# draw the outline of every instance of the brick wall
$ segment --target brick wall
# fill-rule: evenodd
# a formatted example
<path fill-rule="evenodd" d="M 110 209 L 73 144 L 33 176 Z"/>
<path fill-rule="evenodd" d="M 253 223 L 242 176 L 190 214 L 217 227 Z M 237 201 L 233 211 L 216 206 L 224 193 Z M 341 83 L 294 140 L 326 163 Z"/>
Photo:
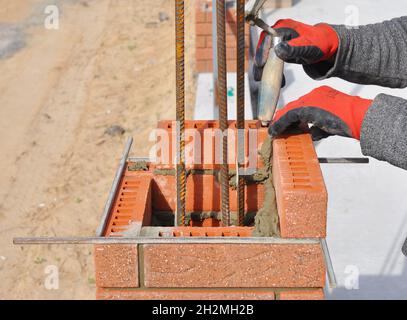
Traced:
<path fill-rule="evenodd" d="M 196 70 L 201 73 L 213 71 L 212 29 L 212 0 L 195 0 L 196 12 Z M 227 72 L 236 72 L 236 62 L 237 58 L 236 45 L 236 9 L 234 3 L 236 1 L 227 1 L 226 22 L 227 20 L 226 31 L 227 63 Z M 293 0 L 270 0 L 265 3 L 265 8 L 282 8 L 291 7 L 293 4 Z M 250 32 L 250 28 L 248 24 L 245 25 L 246 39 L 246 50 L 245 54 L 246 60 L 245 66 L 247 72 L 249 63 Z"/>
<path fill-rule="evenodd" d="M 325 282 L 325 267 L 323 253 L 318 240 L 326 235 L 326 217 L 327 195 L 318 161 L 310 136 L 306 134 L 284 136 L 274 140 L 273 177 L 276 191 L 281 237 L 269 243 L 256 243 L 251 239 L 253 227 L 222 227 L 216 217 L 203 220 L 203 224 L 193 223 L 184 227 L 151 227 L 152 212 L 173 212 L 175 208 L 175 180 L 172 174 L 158 175 L 156 168 L 172 169 L 170 164 L 150 165 L 146 171 L 129 171 L 130 162 L 123 175 L 113 208 L 108 220 L 105 236 L 120 237 L 134 227 L 143 228 L 140 236 L 167 237 L 168 244 L 161 243 L 130 245 L 97 245 L 94 250 L 97 293 L 97 299 L 277 299 L 322 299 Z M 210 174 L 192 175 L 188 176 L 187 201 L 187 212 L 218 212 L 220 195 L 219 182 Z M 254 189 L 246 189 L 246 212 L 258 210 L 264 201 L 264 190 L 254 185 Z M 247 237 L 245 243 L 206 243 L 203 239 L 198 243 L 183 243 L 181 237 L 216 237 Z M 217 122 L 188 121 L 185 126 L 197 130 L 212 128 Z M 236 191 L 231 191 L 231 209 L 235 211 Z M 171 131 L 172 127 L 165 121 L 159 123 L 159 127 Z M 247 121 L 247 127 L 259 125 L 257 121 Z M 257 140 L 258 148 L 263 143 L 265 135 L 260 134 L 261 139 Z M 177 238 L 181 243 L 170 243 Z M 266 129 L 258 127 L 259 133 Z"/>
<path fill-rule="evenodd" d="M 318 244 L 181 244 L 151 244 L 147 245 L 139 245 L 95 246 L 96 267 L 97 299 L 104 299 L 273 299 L 323 299 L 322 289 L 325 279 L 325 271 L 322 253 Z"/>
<path fill-rule="evenodd" d="M 213 70 L 212 30 L 212 1 L 198 0 L 196 2 L 196 66 L 197 72 L 212 72 Z M 236 36 L 237 31 L 236 26 L 236 10 L 232 2 L 229 1 L 226 13 L 226 36 L 227 58 L 227 72 L 236 72 L 237 55 L 236 44 L 237 39 Z M 249 28 L 248 24 L 245 24 L 246 40 L 246 51 L 245 55 L 246 59 L 246 71 L 248 67 L 249 49 Z"/>

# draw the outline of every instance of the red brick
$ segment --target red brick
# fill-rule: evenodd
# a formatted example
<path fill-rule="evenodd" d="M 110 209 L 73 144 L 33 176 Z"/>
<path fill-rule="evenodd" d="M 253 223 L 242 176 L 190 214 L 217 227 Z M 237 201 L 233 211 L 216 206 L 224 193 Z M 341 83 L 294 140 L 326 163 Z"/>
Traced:
<path fill-rule="evenodd" d="M 212 59 L 213 53 L 212 49 L 208 48 L 197 48 L 196 51 L 196 58 L 198 61 L 201 60 L 208 60 Z"/>
<path fill-rule="evenodd" d="M 202 23 L 206 22 L 206 12 L 200 8 L 197 8 L 196 11 L 196 22 L 198 23 Z"/>
<path fill-rule="evenodd" d="M 311 138 L 309 134 L 302 134 L 298 135 L 286 136 L 274 139 L 273 146 L 273 175 L 274 185 L 276 192 L 277 205 L 280 219 L 281 236 L 287 238 L 301 238 L 320 237 L 322 238 L 326 236 L 327 193 L 322 174 L 315 150 Z"/>
<path fill-rule="evenodd" d="M 196 71 L 200 73 L 210 72 L 209 71 L 207 67 L 207 65 L 208 61 L 206 60 L 197 60 L 196 63 Z"/>
<path fill-rule="evenodd" d="M 318 288 L 320 289 L 308 290 L 304 290 L 298 291 L 300 290 L 286 291 L 280 292 L 279 296 L 279 300 L 323 300 L 324 298 L 324 293 L 322 288 Z"/>
<path fill-rule="evenodd" d="M 249 287 L 262 288 L 285 287 L 323 287 L 325 280 L 325 269 L 322 251 L 318 244 L 190 244 L 169 244 L 167 245 L 144 245 L 144 278 L 146 287 L 181 288 L 188 288 L 201 287 L 205 288 L 214 287 L 242 288 Z"/>
<path fill-rule="evenodd" d="M 211 59 L 209 60 L 207 60 L 206 63 L 206 72 L 213 72 L 213 60 Z"/>
<path fill-rule="evenodd" d="M 226 21 L 229 22 L 236 22 L 236 10 L 233 8 L 228 8 L 226 11 Z M 206 22 L 212 22 L 212 6 L 210 6 L 206 11 Z"/>
<path fill-rule="evenodd" d="M 199 226 L 197 227 L 176 227 L 172 228 L 173 235 L 177 237 L 251 237 L 254 227 L 237 227 L 233 226 L 229 227 L 205 227 Z M 211 220 L 210 218 L 206 220 Z"/>
<path fill-rule="evenodd" d="M 212 24 L 212 11 L 207 11 L 206 14 L 206 20 L 207 22 L 211 22 Z"/>
<path fill-rule="evenodd" d="M 236 59 L 237 57 L 237 49 L 235 48 L 227 48 L 226 52 L 227 56 L 228 61 L 229 60 Z"/>
<path fill-rule="evenodd" d="M 196 35 L 211 35 L 212 33 L 212 24 L 210 23 L 197 23 L 196 26 Z"/>
<path fill-rule="evenodd" d="M 237 40 L 235 35 L 227 35 L 226 40 L 226 44 L 227 48 L 236 48 L 236 42 Z M 211 48 L 212 48 L 212 36 L 206 36 L 206 47 Z M 246 39 L 245 44 L 247 48 L 245 49 L 247 50 L 246 53 L 248 54 L 249 43 L 249 39 L 247 36 Z"/>
<path fill-rule="evenodd" d="M 114 300 L 120 299 L 121 300 L 274 300 L 275 298 L 273 291 L 261 289 L 239 290 L 224 290 L 220 289 L 212 290 L 201 290 L 203 289 L 195 290 L 190 289 L 188 290 L 183 289 L 179 290 L 154 289 L 126 290 L 114 290 L 99 288 L 97 290 L 97 299 Z"/>
<path fill-rule="evenodd" d="M 151 224 L 151 218 L 152 214 L 151 207 L 151 186 L 153 178 L 151 174 L 134 175 L 130 172 L 127 169 L 118 189 L 119 191 L 116 197 L 110 217 L 104 234 L 109 235 L 117 234 L 126 231 L 129 224 L 136 222 L 145 226 Z"/>
<path fill-rule="evenodd" d="M 139 287 L 138 268 L 138 253 L 136 245 L 96 245 L 94 249 L 96 280 L 96 284 L 98 287 L 121 288 L 134 288 Z"/>
<path fill-rule="evenodd" d="M 214 130 L 218 129 L 218 121 L 186 121 L 185 125 L 187 129 L 194 129 L 186 131 L 186 141 L 188 148 L 186 158 L 186 165 L 187 169 L 220 169 L 220 155 L 218 151 L 214 151 L 216 142 L 220 143 L 220 132 Z M 174 137 L 172 125 L 172 121 L 160 121 L 157 127 L 168 131 L 168 140 L 169 150 L 166 148 L 162 154 L 157 156 L 156 168 L 161 169 L 170 169 L 175 167 L 172 162 L 174 151 L 176 144 L 172 142 Z M 246 121 L 246 141 L 248 142 L 249 134 L 248 129 L 255 129 L 258 136 L 257 145 L 261 144 L 267 134 L 267 128 L 260 128 L 260 122 L 257 120 L 253 121 Z M 232 170 L 235 166 L 236 160 L 236 148 L 233 153 L 233 148 L 229 148 L 229 165 Z M 246 145 L 246 157 L 253 157 L 253 146 Z M 229 121 L 229 129 L 236 130 L 236 121 Z M 157 146 L 161 142 L 157 135 Z M 245 165 L 257 166 L 253 162 Z M 233 137 L 231 134 L 230 141 L 233 141 Z M 196 144 L 192 143 L 195 141 L 199 143 Z M 252 144 L 257 141 L 251 141 Z M 255 155 L 258 152 L 254 150 Z"/>
<path fill-rule="evenodd" d="M 197 212 L 201 211 L 206 212 L 220 212 L 220 187 L 219 182 L 214 175 L 206 174 L 204 175 L 189 175 L 187 178 L 186 193 L 186 208 L 187 212 Z M 176 206 L 176 197 L 175 188 L 169 187 L 174 185 L 176 177 L 167 175 L 155 175 L 152 193 L 154 201 L 153 206 L 154 210 L 161 211 L 174 211 Z M 260 209 L 264 201 L 264 186 L 261 184 L 254 184 L 245 186 L 245 212 L 254 212 Z M 230 190 L 230 211 L 237 211 L 236 204 L 236 190 Z"/>
<path fill-rule="evenodd" d="M 206 37 L 204 36 L 197 36 L 196 39 L 196 47 L 199 48 L 206 48 L 207 46 L 206 41 Z"/>

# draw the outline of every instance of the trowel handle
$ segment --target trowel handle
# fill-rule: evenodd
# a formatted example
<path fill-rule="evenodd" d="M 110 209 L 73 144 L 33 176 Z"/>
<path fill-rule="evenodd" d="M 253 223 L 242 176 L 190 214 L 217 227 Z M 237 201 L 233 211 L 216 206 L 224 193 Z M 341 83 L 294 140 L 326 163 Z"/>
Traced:
<path fill-rule="evenodd" d="M 283 77 L 284 65 L 284 61 L 279 58 L 276 54 L 274 49 L 277 44 L 282 40 L 278 37 L 273 37 L 273 44 L 270 49 L 268 58 L 263 70 L 263 72 L 259 94 L 258 115 L 258 119 L 261 120 L 263 125 L 267 125 L 273 118 L 278 103 Z"/>

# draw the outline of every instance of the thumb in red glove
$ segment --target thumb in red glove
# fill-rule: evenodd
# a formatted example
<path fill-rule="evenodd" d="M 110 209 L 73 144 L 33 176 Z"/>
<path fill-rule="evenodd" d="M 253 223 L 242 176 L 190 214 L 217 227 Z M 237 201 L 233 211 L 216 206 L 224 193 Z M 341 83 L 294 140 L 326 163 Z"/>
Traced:
<path fill-rule="evenodd" d="M 372 104 L 372 100 L 362 98 L 345 94 L 327 86 L 323 86 L 313 90 L 308 94 L 289 104 L 276 112 L 273 122 L 268 129 L 271 136 L 276 136 L 282 133 L 287 129 L 296 126 L 302 126 L 305 124 L 313 124 L 311 131 L 314 141 L 330 135 L 337 135 L 354 138 L 360 140 L 360 133 L 363 120 L 367 111 Z"/>

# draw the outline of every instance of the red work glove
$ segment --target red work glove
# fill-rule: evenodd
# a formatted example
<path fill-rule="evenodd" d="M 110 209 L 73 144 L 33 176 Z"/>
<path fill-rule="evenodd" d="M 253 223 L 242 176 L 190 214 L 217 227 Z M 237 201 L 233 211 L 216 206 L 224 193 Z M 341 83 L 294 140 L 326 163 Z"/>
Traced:
<path fill-rule="evenodd" d="M 274 48 L 278 57 L 287 62 L 301 64 L 312 64 L 333 59 L 337 51 L 339 44 L 339 38 L 335 30 L 327 24 L 321 23 L 314 26 L 309 25 L 289 19 L 278 20 L 273 27 L 284 40 Z M 272 43 L 271 36 L 263 31 L 258 42 L 254 64 L 254 77 L 256 81 L 261 81 L 262 70 L 268 58 L 268 52 Z"/>
<path fill-rule="evenodd" d="M 372 105 L 372 100 L 362 98 L 355 96 L 351 96 L 340 92 L 327 86 L 323 86 L 313 90 L 308 94 L 289 104 L 276 112 L 273 122 L 268 129 L 271 136 L 276 136 L 282 133 L 287 129 L 300 125 L 313 124 L 311 131 L 315 141 L 330 135 L 337 135 L 355 138 L 360 140 L 360 133 L 363 120 L 368 109 Z"/>

